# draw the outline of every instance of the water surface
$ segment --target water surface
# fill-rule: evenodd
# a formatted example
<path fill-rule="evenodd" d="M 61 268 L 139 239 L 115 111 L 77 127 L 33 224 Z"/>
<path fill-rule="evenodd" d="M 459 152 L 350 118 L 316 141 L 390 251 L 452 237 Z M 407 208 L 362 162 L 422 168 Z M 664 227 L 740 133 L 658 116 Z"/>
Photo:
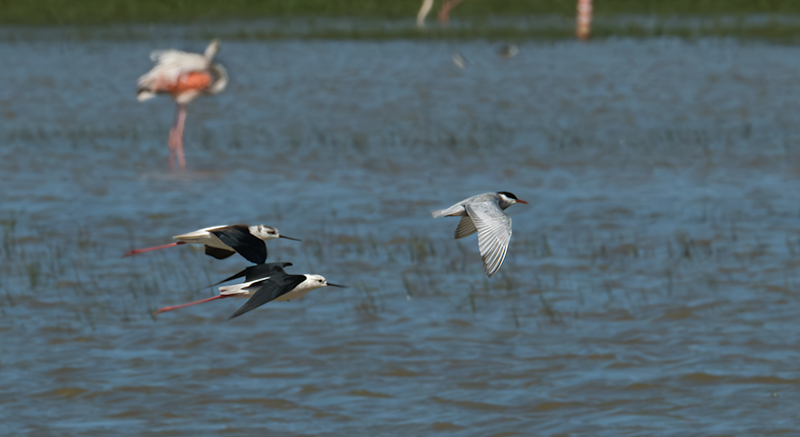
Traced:
<path fill-rule="evenodd" d="M 242 434 L 277 435 L 766 435 L 793 432 L 797 425 L 798 268 L 800 251 L 797 73 L 800 63 L 796 48 L 722 40 L 614 39 L 590 44 L 523 42 L 515 59 L 498 57 L 499 42 L 224 41 L 220 58 L 232 76 L 228 90 L 190 106 L 186 134 L 187 172 L 168 171 L 166 139 L 174 107 L 167 99 L 136 103 L 135 79 L 150 67 L 149 50 L 168 47 L 202 50 L 206 41 L 166 35 L 161 40 L 11 39 L 0 44 L 4 87 L 0 88 L 0 212 L 3 234 L 0 256 L 0 370 L 0 430 L 7 434 L 165 435 Z M 169 242 L 170 236 L 212 225 L 238 222 L 268 224 L 304 242 L 270 241 L 270 261 L 292 261 L 291 273 L 317 273 L 350 289 L 321 289 L 299 301 L 269 304 L 231 322 L 224 321 L 243 301 L 232 298 L 151 318 L 155 308 L 213 295 L 214 290 L 197 290 L 248 265 L 240 256 L 218 262 L 186 246 L 122 259 L 125 250 Z M 445 207 L 473 194 L 505 189 L 532 203 L 510 208 L 514 232 L 503 269 L 490 280 L 483 275 L 475 238 L 452 240 L 457 220 L 431 219 L 428 210 Z M 457 51 L 470 62 L 462 71 L 450 62 Z"/>

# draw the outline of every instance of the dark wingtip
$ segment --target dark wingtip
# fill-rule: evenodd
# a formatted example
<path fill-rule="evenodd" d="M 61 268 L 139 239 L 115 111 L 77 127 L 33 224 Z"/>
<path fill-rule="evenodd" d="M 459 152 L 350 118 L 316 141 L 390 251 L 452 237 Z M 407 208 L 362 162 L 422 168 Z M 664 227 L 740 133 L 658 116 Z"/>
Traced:
<path fill-rule="evenodd" d="M 227 321 L 229 321 L 249 311 L 241 312 L 241 313 L 237 311 L 228 318 Z"/>

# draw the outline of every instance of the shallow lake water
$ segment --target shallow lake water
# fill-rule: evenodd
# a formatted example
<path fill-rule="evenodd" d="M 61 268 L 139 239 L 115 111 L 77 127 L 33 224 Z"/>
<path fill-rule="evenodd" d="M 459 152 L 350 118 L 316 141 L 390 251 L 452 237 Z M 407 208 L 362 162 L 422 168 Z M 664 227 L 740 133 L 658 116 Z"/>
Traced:
<path fill-rule="evenodd" d="M 207 40 L 166 35 L 134 40 L 7 38 L 0 45 L 2 87 L 0 91 L 0 333 L 0 433 L 11 435 L 217 435 L 601 435 L 605 436 L 793 434 L 797 426 L 800 258 L 799 52 L 793 47 L 727 40 L 613 39 L 588 43 L 521 41 L 515 58 L 498 57 L 499 41 L 224 41 L 219 58 L 232 76 L 226 92 L 190 105 L 185 136 L 187 171 L 169 171 L 166 141 L 175 106 L 166 97 L 139 104 L 135 98 L 135 79 L 150 68 L 149 51 L 158 48 L 204 49 Z M 220 262 L 184 246 L 122 259 L 125 250 L 170 242 L 170 236 L 209 226 L 233 223 L 268 224 L 304 242 L 270 241 L 269 260 L 293 262 L 290 273 L 317 273 L 349 289 L 323 288 L 296 302 L 273 302 L 232 321 L 225 321 L 244 301 L 228 299 L 151 317 L 156 308 L 214 295 L 215 289 L 199 289 L 249 265 L 239 255 Z M 455 219 L 432 219 L 429 212 L 481 192 L 507 190 L 532 203 L 509 208 L 514 232 L 504 266 L 492 279 L 483 274 L 475 237 L 454 241 Z M 460 52 L 469 64 L 460 70 L 450 58 Z"/>

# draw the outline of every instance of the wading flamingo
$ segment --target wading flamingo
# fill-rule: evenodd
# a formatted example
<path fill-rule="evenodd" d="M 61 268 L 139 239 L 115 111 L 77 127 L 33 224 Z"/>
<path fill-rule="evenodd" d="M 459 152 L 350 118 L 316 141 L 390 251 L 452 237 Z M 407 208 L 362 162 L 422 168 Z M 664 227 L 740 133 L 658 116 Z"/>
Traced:
<path fill-rule="evenodd" d="M 181 168 L 185 168 L 185 160 L 182 143 L 184 126 L 186 115 L 186 105 L 201 95 L 211 95 L 216 94 L 224 90 L 228 82 L 227 72 L 222 65 L 212 63 L 213 58 L 219 49 L 219 42 L 215 38 L 208 46 L 203 55 L 174 50 L 153 51 L 150 58 L 157 63 L 149 72 L 139 78 L 137 100 L 142 101 L 152 98 L 157 94 L 169 94 L 177 104 L 174 122 L 170 132 L 168 143 L 170 151 L 169 161 L 170 168 L 174 169 L 176 157 Z"/>

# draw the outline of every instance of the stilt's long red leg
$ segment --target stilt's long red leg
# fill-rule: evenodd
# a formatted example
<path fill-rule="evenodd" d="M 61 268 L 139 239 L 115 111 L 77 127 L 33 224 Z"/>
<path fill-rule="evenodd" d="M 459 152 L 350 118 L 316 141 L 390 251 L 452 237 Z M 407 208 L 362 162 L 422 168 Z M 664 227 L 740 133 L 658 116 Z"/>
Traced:
<path fill-rule="evenodd" d="M 187 303 L 173 306 L 169 306 L 163 307 L 158 310 L 154 313 L 156 315 L 161 313 L 178 309 L 199 304 L 223 298 L 231 297 L 227 295 L 219 295 L 216 296 Z"/>
<path fill-rule="evenodd" d="M 177 241 L 179 242 L 175 242 L 159 246 L 141 249 L 136 249 L 128 251 L 122 256 L 124 257 L 131 256 L 137 254 L 157 250 L 163 249 L 179 245 L 186 244 L 186 243 L 182 241 Z"/>

